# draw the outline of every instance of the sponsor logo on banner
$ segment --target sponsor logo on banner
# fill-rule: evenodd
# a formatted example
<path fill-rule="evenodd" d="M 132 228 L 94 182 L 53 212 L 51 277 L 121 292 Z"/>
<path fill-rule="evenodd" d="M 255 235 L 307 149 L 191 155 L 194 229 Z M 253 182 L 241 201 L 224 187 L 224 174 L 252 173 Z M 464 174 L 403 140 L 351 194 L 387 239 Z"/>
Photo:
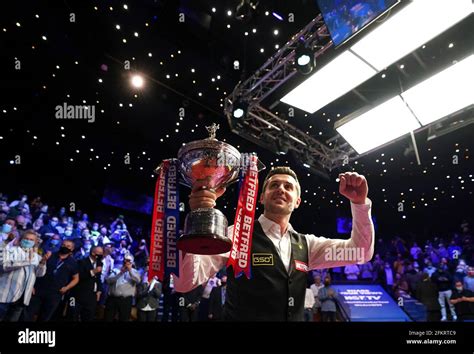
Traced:
<path fill-rule="evenodd" d="M 265 253 L 253 253 L 252 256 L 252 265 L 255 266 L 272 266 L 274 265 L 274 261 L 273 254 Z"/>
<path fill-rule="evenodd" d="M 243 273 L 249 280 L 251 277 L 251 266 L 250 258 L 255 211 L 258 191 L 258 179 L 257 156 L 252 155 L 248 169 L 241 175 L 239 197 L 233 231 L 233 243 L 227 265 L 228 267 L 232 266 L 235 277 L 240 277 Z"/>
<path fill-rule="evenodd" d="M 308 272 L 309 268 L 307 264 L 301 261 L 295 260 L 295 269 L 300 271 L 307 272 Z"/>
<path fill-rule="evenodd" d="M 150 256 L 148 277 L 150 281 L 155 276 L 157 276 L 159 280 L 163 281 L 164 277 L 165 262 L 164 253 L 164 224 L 166 180 L 167 171 L 169 166 L 169 161 L 164 160 L 160 166 L 159 173 L 156 184 L 154 199 L 154 204 L 152 224 L 150 248 Z"/>

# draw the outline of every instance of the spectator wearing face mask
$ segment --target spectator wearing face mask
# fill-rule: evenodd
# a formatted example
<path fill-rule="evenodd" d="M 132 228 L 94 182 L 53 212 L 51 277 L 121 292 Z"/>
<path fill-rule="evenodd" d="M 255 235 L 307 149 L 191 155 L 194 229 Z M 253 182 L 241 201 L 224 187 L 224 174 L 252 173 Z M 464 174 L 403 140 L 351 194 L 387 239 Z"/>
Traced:
<path fill-rule="evenodd" d="M 15 237 L 16 231 L 16 223 L 14 219 L 8 218 L 7 218 L 2 226 L 0 230 L 0 243 L 3 245 L 10 241 Z"/>
<path fill-rule="evenodd" d="M 462 322 L 465 321 L 470 321 L 474 320 L 474 293 L 469 290 L 464 288 L 462 281 L 455 281 L 455 289 L 453 293 L 450 298 L 450 304 L 453 304 L 455 306 L 457 317 L 458 315 L 458 321 Z"/>
<path fill-rule="evenodd" d="M 38 314 L 38 320 L 42 322 L 51 320 L 54 314 L 61 302 L 62 297 L 77 285 L 79 281 L 79 272 L 77 263 L 72 254 L 74 250 L 74 243 L 68 240 L 64 240 L 58 252 L 52 254 L 52 256 L 48 259 L 46 275 L 35 282 L 35 292 L 29 305 L 25 310 L 24 321 L 33 321 Z"/>
<path fill-rule="evenodd" d="M 139 272 L 133 268 L 133 257 L 130 255 L 126 255 L 124 259 L 124 263 L 119 272 L 111 275 L 105 280 L 109 286 L 109 295 L 106 302 L 105 313 L 105 321 L 112 322 L 117 314 L 118 314 L 119 321 L 129 321 L 131 313 L 133 298 L 136 292 L 136 287 L 140 282 L 141 278 Z"/>
<path fill-rule="evenodd" d="M 47 224 L 42 227 L 39 229 L 39 233 L 46 239 L 53 236 L 55 234 L 60 234 L 60 233 L 57 228 L 58 223 L 59 221 L 57 217 L 52 217 Z"/>
<path fill-rule="evenodd" d="M 57 234 L 53 234 L 53 236 L 43 243 L 43 251 L 46 252 L 51 251 L 49 252 L 54 253 L 58 252 L 62 242 L 60 236 Z"/>
<path fill-rule="evenodd" d="M 96 238 L 100 235 L 99 226 L 99 224 L 95 222 L 95 223 L 92 224 L 92 228 L 90 232 L 91 232 L 91 237 Z"/>
<path fill-rule="evenodd" d="M 426 267 L 423 270 L 423 272 L 428 274 L 431 277 L 436 270 L 437 269 L 433 266 L 431 261 L 429 261 L 426 263 Z"/>
<path fill-rule="evenodd" d="M 90 240 L 85 239 L 81 248 L 74 254 L 74 258 L 77 260 L 83 259 L 88 257 L 90 253 L 92 246 L 92 244 Z"/>
<path fill-rule="evenodd" d="M 0 321 L 9 321 L 14 322 L 18 321 L 25 306 L 29 305 L 33 290 L 34 285 L 36 278 L 44 276 L 46 272 L 46 262 L 51 254 L 47 253 L 41 258 L 37 253 L 37 247 L 39 240 L 38 234 L 33 230 L 28 230 L 22 235 L 21 240 L 12 242 L 5 247 L 0 249 L 1 254 L 0 285 Z"/>
<path fill-rule="evenodd" d="M 103 248 L 98 246 L 96 246 L 91 249 L 89 257 L 82 259 L 78 261 L 79 275 L 79 282 L 72 292 L 75 302 L 74 316 L 75 320 L 81 319 L 81 321 L 85 322 L 94 320 L 96 309 L 102 290 L 101 274 L 102 270 Z"/>

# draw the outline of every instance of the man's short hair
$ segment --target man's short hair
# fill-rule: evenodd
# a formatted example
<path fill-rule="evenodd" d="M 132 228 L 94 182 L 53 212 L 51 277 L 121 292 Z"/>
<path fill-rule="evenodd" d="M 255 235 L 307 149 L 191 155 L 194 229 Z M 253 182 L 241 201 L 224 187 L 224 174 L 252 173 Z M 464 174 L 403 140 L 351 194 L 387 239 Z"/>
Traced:
<path fill-rule="evenodd" d="M 28 229 L 26 230 L 25 230 L 21 236 L 22 236 L 22 238 L 27 235 L 30 234 L 35 235 L 38 239 L 40 236 L 38 232 L 37 232 L 33 229 Z"/>
<path fill-rule="evenodd" d="M 268 173 L 263 183 L 262 193 L 264 193 L 269 180 L 273 175 L 280 174 L 285 174 L 290 176 L 294 178 L 296 182 L 297 194 L 299 198 L 301 194 L 301 190 L 299 182 L 296 173 L 290 168 L 286 166 L 279 166 L 277 167 L 273 167 Z"/>
<path fill-rule="evenodd" d="M 75 249 L 75 245 L 74 241 L 70 240 L 63 240 L 63 243 L 68 243 L 72 245 L 72 250 L 73 250 Z"/>

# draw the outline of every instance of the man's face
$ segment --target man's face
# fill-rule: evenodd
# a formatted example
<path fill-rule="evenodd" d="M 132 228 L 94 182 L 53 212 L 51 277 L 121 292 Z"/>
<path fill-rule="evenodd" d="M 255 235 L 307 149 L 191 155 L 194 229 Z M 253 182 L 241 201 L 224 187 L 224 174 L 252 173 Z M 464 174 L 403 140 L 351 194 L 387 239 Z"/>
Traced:
<path fill-rule="evenodd" d="M 297 209 L 301 202 L 301 198 L 298 197 L 297 184 L 296 180 L 292 176 L 285 174 L 274 174 L 268 181 L 265 190 L 261 195 L 260 202 L 264 205 L 265 211 L 269 212 L 273 214 L 286 215 L 291 214 L 296 207 Z"/>
<path fill-rule="evenodd" d="M 62 247 L 66 247 L 68 249 L 72 252 L 74 248 L 74 243 L 70 241 L 63 241 L 62 246 Z"/>
<path fill-rule="evenodd" d="M 33 234 L 29 233 L 25 235 L 24 235 L 22 239 L 29 240 L 36 242 L 37 241 L 37 237 Z"/>
<path fill-rule="evenodd" d="M 103 256 L 103 249 L 101 247 L 97 247 L 97 249 L 96 247 L 92 254 L 94 257 L 97 256 Z"/>
<path fill-rule="evenodd" d="M 18 216 L 17 219 L 17 224 L 22 225 L 24 225 L 26 222 L 25 218 L 23 217 L 25 216 Z"/>

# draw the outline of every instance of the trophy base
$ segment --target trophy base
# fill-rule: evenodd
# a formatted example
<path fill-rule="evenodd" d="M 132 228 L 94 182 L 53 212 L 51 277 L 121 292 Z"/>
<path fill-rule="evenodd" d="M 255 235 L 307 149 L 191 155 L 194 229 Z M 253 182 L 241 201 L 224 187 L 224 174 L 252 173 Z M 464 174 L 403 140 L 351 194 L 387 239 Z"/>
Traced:
<path fill-rule="evenodd" d="M 179 238 L 177 242 L 177 248 L 182 251 L 193 254 L 207 255 L 211 255 L 225 253 L 231 250 L 232 244 L 231 240 L 226 237 L 221 236 L 217 235 L 205 235 L 193 234 L 191 235 L 184 235 Z"/>

